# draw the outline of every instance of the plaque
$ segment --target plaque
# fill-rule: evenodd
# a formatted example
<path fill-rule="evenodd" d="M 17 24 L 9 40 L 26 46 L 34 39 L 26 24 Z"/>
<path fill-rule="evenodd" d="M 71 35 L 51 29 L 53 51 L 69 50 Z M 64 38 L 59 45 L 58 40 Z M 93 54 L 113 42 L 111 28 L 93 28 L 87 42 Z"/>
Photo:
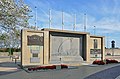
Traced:
<path fill-rule="evenodd" d="M 31 36 L 27 36 L 27 41 L 28 41 L 27 45 L 36 45 L 43 46 L 43 36 L 33 35 Z"/>
<path fill-rule="evenodd" d="M 40 53 L 40 50 L 30 50 L 32 54 L 33 53 Z"/>
<path fill-rule="evenodd" d="M 40 63 L 40 58 L 34 57 L 35 58 L 30 58 L 30 62 L 33 63 Z"/>

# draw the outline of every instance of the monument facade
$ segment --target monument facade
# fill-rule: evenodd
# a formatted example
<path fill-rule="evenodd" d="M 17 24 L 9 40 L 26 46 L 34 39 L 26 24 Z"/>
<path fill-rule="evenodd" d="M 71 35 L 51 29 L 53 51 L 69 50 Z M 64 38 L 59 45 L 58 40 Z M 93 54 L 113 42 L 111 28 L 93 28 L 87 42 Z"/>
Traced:
<path fill-rule="evenodd" d="M 70 31 L 65 30 L 47 29 L 43 29 L 41 30 L 22 30 L 22 34 L 21 38 L 22 40 L 21 45 L 22 49 L 21 60 L 21 64 L 22 66 L 35 65 L 40 65 L 57 64 L 67 64 L 80 63 L 84 61 L 89 62 L 92 58 L 93 60 L 92 56 L 99 56 L 100 59 L 104 59 L 104 37 L 100 36 L 91 36 L 90 33 L 86 32 Z"/>

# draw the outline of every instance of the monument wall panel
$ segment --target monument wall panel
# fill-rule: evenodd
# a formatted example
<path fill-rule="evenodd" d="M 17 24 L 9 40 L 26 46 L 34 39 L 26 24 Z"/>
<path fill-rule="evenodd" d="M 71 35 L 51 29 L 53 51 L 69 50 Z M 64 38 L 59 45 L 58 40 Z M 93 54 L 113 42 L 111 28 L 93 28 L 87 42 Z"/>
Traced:
<path fill-rule="evenodd" d="M 23 66 L 28 65 L 38 65 L 43 64 L 43 52 L 44 44 L 43 46 L 44 42 L 44 36 L 43 38 L 44 32 L 37 31 L 23 30 L 22 33 L 22 63 L 21 63 Z"/>
<path fill-rule="evenodd" d="M 82 35 L 68 34 L 56 33 L 52 33 L 50 39 L 51 39 L 50 44 L 51 44 L 50 47 L 51 45 L 50 49 L 51 50 L 50 53 L 51 58 L 50 56 L 50 61 L 83 61 L 82 55 L 83 51 L 82 53 L 83 49 L 82 51 L 83 43 L 82 44 L 83 39 L 83 36 Z M 77 59 L 79 60 L 76 60 Z"/>

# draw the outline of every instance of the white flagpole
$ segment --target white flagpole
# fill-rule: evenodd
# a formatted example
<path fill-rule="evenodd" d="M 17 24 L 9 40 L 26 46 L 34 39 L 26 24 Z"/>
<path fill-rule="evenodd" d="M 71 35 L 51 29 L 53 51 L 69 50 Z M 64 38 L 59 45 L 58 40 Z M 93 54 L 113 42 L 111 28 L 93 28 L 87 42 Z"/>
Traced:
<path fill-rule="evenodd" d="M 51 10 L 49 8 L 49 30 L 51 27 Z"/>
<path fill-rule="evenodd" d="M 96 26 L 94 26 L 94 36 L 96 33 Z"/>
<path fill-rule="evenodd" d="M 76 27 L 76 13 L 74 16 L 74 26 L 73 30 L 75 31 Z"/>
<path fill-rule="evenodd" d="M 35 29 L 38 29 L 37 24 L 37 7 L 35 5 L 35 11 L 36 9 L 35 14 Z"/>
<path fill-rule="evenodd" d="M 84 16 L 84 32 L 86 32 L 86 28 L 87 22 L 87 17 L 85 13 Z"/>
<path fill-rule="evenodd" d="M 64 28 L 64 15 L 62 10 L 62 31 Z"/>

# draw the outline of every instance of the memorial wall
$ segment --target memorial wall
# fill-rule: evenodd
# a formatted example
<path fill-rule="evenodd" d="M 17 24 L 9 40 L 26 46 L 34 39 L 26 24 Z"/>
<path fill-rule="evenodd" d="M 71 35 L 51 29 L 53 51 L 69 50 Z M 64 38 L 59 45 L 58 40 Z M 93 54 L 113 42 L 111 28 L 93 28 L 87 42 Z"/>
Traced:
<path fill-rule="evenodd" d="M 84 61 L 89 62 L 91 57 L 94 55 L 99 54 L 100 54 L 99 58 L 104 59 L 104 37 L 98 36 L 90 36 L 90 34 L 86 32 L 82 32 L 70 31 L 64 30 L 48 29 L 44 29 L 42 30 L 22 30 L 22 34 L 21 39 L 22 39 L 21 44 L 22 49 L 21 58 L 21 64 L 22 66 L 37 65 L 41 65 L 56 64 L 60 64 L 62 63 L 67 64 L 71 64 L 75 63 L 79 64 L 83 62 Z M 95 42 L 94 40 L 95 38 Z"/>

